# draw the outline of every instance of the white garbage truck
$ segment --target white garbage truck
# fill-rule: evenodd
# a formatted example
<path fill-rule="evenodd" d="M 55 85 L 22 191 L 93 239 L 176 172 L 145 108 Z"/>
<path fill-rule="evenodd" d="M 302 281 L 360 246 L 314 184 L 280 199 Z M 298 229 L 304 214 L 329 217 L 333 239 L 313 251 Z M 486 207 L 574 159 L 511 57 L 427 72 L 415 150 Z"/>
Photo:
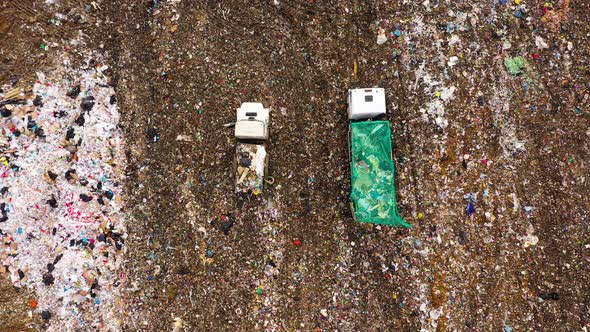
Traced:
<path fill-rule="evenodd" d="M 386 110 L 385 91 L 381 88 L 368 88 L 366 89 L 350 89 L 348 95 L 349 143 L 349 152 L 351 175 L 351 188 L 350 201 L 353 218 L 359 222 L 379 224 L 393 226 L 411 227 L 399 214 L 396 200 L 394 159 L 392 154 L 391 133 L 390 123 L 386 118 Z"/>
<path fill-rule="evenodd" d="M 235 136 L 237 140 L 235 164 L 236 168 L 236 192 L 241 193 L 249 193 L 255 195 L 261 194 L 264 186 L 264 177 L 268 167 L 268 157 L 266 149 L 266 144 L 269 134 L 268 124 L 269 120 L 269 109 L 265 108 L 261 103 L 247 102 L 241 105 L 237 110 L 237 116 L 235 126 Z"/>

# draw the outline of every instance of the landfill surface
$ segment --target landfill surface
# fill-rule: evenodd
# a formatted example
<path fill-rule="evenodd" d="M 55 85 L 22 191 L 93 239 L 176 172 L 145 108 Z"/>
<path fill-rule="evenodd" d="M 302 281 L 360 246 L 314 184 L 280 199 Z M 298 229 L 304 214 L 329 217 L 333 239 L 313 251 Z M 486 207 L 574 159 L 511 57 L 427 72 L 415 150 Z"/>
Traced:
<path fill-rule="evenodd" d="M 0 3 L 0 189 L 0 238 L 0 331 L 587 331 L 590 326 L 590 187 L 588 183 L 590 139 L 589 2 L 568 0 L 412 1 L 311 0 L 209 1 L 122 1 L 24 0 Z M 398 210 L 412 229 L 355 223 L 349 208 L 350 176 L 346 95 L 349 88 L 384 87 L 392 136 Z M 237 106 L 253 100 L 270 109 L 270 138 L 265 147 L 269 163 L 262 194 L 255 196 L 235 193 L 236 141 L 231 128 Z"/>

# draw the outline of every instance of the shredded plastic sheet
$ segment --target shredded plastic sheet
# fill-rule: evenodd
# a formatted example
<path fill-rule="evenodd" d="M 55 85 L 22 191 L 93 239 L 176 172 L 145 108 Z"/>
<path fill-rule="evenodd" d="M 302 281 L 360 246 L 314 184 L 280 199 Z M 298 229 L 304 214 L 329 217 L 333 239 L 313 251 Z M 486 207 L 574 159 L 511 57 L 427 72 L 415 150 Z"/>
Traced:
<path fill-rule="evenodd" d="M 33 291 L 37 305 L 34 313 L 48 318 L 47 331 L 101 330 L 119 330 L 118 303 L 121 296 L 120 252 L 125 248 L 123 244 L 126 237 L 123 214 L 123 173 L 125 165 L 122 134 L 118 127 L 119 115 L 114 91 L 103 74 L 106 65 L 80 72 L 70 71 L 73 80 L 47 79 L 43 73 L 38 73 L 38 81 L 30 92 L 22 93 L 6 103 L 0 123 L 0 154 L 4 162 L 0 166 L 0 201 L 4 218 L 0 224 L 0 274 L 10 279 L 15 287 L 25 287 Z M 0 100 L 6 100 L 6 95 L 0 95 Z"/>
<path fill-rule="evenodd" d="M 265 164 L 266 156 L 266 152 L 264 146 L 260 145 L 257 148 L 257 150 L 256 154 L 254 158 L 254 162 L 256 169 L 256 173 L 258 177 L 262 178 L 264 175 Z"/>
<path fill-rule="evenodd" d="M 352 186 L 351 199 L 354 205 L 356 221 L 394 226 L 412 227 L 399 215 L 396 203 L 394 165 L 391 154 L 391 131 L 388 121 L 367 121 L 365 122 L 354 122 L 350 124 L 351 154 L 352 158 L 351 163 Z"/>

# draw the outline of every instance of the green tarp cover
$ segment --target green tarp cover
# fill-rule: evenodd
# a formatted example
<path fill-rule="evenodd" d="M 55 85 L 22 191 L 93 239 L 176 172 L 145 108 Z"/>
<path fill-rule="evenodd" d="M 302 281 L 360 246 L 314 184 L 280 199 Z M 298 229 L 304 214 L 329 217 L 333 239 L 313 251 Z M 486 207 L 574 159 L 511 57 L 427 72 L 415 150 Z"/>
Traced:
<path fill-rule="evenodd" d="M 399 214 L 397 207 L 395 191 L 395 177 L 394 164 L 392 159 L 391 134 L 390 126 L 388 121 L 368 121 L 351 123 L 351 177 L 351 199 L 354 204 L 356 221 L 395 226 L 411 227 Z"/>

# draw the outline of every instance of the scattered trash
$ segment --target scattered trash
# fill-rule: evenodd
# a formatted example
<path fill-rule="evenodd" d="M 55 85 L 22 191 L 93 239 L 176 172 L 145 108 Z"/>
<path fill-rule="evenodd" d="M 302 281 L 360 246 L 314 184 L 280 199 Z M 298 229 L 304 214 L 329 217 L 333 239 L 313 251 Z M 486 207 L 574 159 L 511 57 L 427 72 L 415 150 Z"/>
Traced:
<path fill-rule="evenodd" d="M 387 38 L 386 33 L 384 29 L 380 28 L 378 31 L 377 42 L 378 45 L 381 45 L 387 42 Z"/>
<path fill-rule="evenodd" d="M 525 14 L 524 10 L 521 8 L 517 8 L 519 9 L 516 9 L 513 15 L 517 18 L 523 18 L 523 17 Z"/>
<path fill-rule="evenodd" d="M 228 235 L 235 222 L 235 216 L 231 213 L 226 216 L 222 216 L 221 219 L 223 222 L 223 226 L 222 228 L 225 235 Z"/>
<path fill-rule="evenodd" d="M 4 245 L 0 247 L 0 260 L 14 286 L 30 288 L 38 297 L 30 302 L 30 307 L 52 326 L 70 330 L 79 329 L 82 321 L 88 327 L 100 322 L 116 330 L 114 300 L 119 294 L 118 286 L 120 282 L 118 253 L 122 248 L 126 236 L 121 210 L 123 205 L 121 200 L 124 160 L 122 135 L 118 126 L 118 107 L 108 102 L 114 91 L 107 83 L 108 77 L 100 74 L 95 67 L 84 71 L 70 71 L 79 84 L 72 86 L 68 80 L 52 81 L 39 72 L 37 81 L 24 96 L 19 88 L 0 95 L 0 99 L 17 98 L 8 106 L 9 112 L 3 112 L 0 130 L 7 139 L 0 140 L 2 191 L 0 202 L 2 213 L 0 237 Z M 96 195 L 111 197 L 109 203 L 98 205 Z M 98 313 L 93 307 L 101 303 L 101 309 Z M 102 235 L 104 241 L 96 241 Z"/>
<path fill-rule="evenodd" d="M 522 74 L 524 70 L 526 67 L 526 63 L 523 57 L 521 56 L 517 56 L 519 57 L 513 57 L 511 58 L 509 57 L 504 60 L 504 63 L 510 75 L 516 76 Z"/>
<path fill-rule="evenodd" d="M 467 216 L 470 216 L 475 213 L 475 202 L 477 202 L 477 194 L 475 193 L 468 193 L 470 194 L 465 194 L 463 198 L 467 201 L 467 205 L 466 212 Z"/>
<path fill-rule="evenodd" d="M 449 67 L 453 67 L 454 66 L 459 62 L 459 58 L 457 56 L 453 56 L 451 57 L 450 57 L 447 64 Z"/>
<path fill-rule="evenodd" d="M 536 37 L 535 35 L 535 44 L 538 49 L 545 49 L 549 47 L 545 40 L 541 37 L 537 35 Z"/>
<path fill-rule="evenodd" d="M 537 236 L 533 235 L 528 235 L 520 238 L 523 243 L 523 247 L 528 248 L 528 247 L 536 245 L 539 241 L 539 239 Z"/>
<path fill-rule="evenodd" d="M 160 135 L 157 129 L 155 128 L 149 128 L 146 133 L 148 140 L 155 143 L 156 142 L 160 141 Z"/>
<path fill-rule="evenodd" d="M 41 313 L 41 318 L 46 321 L 50 320 L 52 316 L 51 312 L 48 310 L 43 310 Z"/>
<path fill-rule="evenodd" d="M 470 216 L 475 213 L 475 209 L 474 205 L 472 201 L 468 201 L 468 204 L 466 209 L 466 213 L 469 217 Z"/>
<path fill-rule="evenodd" d="M 179 141 L 188 142 L 192 143 L 193 141 L 191 137 L 187 135 L 180 134 L 176 137 L 176 141 Z"/>
<path fill-rule="evenodd" d="M 553 292 L 549 293 L 540 293 L 539 292 L 538 297 L 544 300 L 554 300 L 556 301 L 560 299 L 560 295 L 556 292 Z"/>
<path fill-rule="evenodd" d="M 185 328 L 186 326 L 186 324 L 183 319 L 179 317 L 175 317 L 174 319 L 173 328 L 172 332 L 178 332 Z"/>

